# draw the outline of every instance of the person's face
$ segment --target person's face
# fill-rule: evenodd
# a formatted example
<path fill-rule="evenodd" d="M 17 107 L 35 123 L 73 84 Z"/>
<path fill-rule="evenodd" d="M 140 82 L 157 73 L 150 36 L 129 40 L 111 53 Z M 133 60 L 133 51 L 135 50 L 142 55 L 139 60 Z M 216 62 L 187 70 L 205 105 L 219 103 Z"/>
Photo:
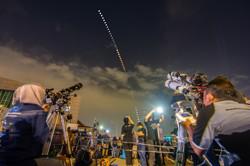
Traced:
<path fill-rule="evenodd" d="M 211 104 L 215 101 L 215 97 L 210 93 L 212 92 L 210 92 L 206 90 L 205 90 L 203 94 L 203 102 L 205 106 L 207 106 Z"/>

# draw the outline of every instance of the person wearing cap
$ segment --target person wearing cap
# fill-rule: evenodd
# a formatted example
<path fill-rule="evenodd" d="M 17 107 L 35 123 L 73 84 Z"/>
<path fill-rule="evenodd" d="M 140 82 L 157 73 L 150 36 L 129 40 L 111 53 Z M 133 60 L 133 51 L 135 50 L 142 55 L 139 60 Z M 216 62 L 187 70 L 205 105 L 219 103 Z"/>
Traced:
<path fill-rule="evenodd" d="M 124 143 L 123 144 L 124 146 L 123 147 L 125 151 L 126 159 L 126 165 L 128 166 L 132 166 L 132 151 L 133 143 L 132 145 L 133 139 L 133 133 L 134 123 L 130 116 L 125 116 L 124 119 L 124 125 L 122 126 L 122 130 L 121 132 Z"/>
<path fill-rule="evenodd" d="M 16 89 L 13 96 L 13 105 L 8 111 L 3 121 L 3 130 L 0 135 L 0 166 L 35 166 L 37 165 L 34 159 L 40 156 L 42 152 L 43 145 L 46 139 L 49 132 L 48 127 L 46 123 L 47 112 L 43 110 L 45 94 L 45 89 L 38 85 L 30 84 L 26 84 Z"/>

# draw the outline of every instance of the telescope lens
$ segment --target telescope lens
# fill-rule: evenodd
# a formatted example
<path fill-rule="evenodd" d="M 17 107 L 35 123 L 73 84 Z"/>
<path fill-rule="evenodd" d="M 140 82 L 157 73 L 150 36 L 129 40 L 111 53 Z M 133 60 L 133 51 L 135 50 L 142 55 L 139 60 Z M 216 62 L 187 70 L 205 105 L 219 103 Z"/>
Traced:
<path fill-rule="evenodd" d="M 81 83 L 79 83 L 69 88 L 70 90 L 71 91 L 78 90 L 82 88 L 83 84 Z"/>
<path fill-rule="evenodd" d="M 78 83 L 77 88 L 78 86 L 78 90 L 79 89 L 83 87 L 83 84 L 82 83 Z"/>

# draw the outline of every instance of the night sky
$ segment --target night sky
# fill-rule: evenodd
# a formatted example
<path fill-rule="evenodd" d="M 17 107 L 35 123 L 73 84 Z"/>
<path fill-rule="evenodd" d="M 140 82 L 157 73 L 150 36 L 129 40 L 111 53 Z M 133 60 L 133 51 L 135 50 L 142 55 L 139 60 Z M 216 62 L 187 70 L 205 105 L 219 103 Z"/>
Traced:
<path fill-rule="evenodd" d="M 127 114 L 134 116 L 134 111 L 135 104 L 143 115 L 155 106 L 160 104 L 166 107 L 171 99 L 171 92 L 164 88 L 164 83 L 167 72 L 175 70 L 191 73 L 198 72 L 205 72 L 211 78 L 217 75 L 227 75 L 243 93 L 250 95 L 249 67 L 250 39 L 250 6 L 248 1 L 218 0 L 189 0 L 141 1 L 117 0 L 111 1 L 107 0 L 57 1 L 45 0 L 41 1 L 23 0 L 1 0 L 0 5 L 0 70 L 1 76 L 25 82 L 38 82 L 48 87 L 64 88 L 80 81 L 86 85 L 80 92 L 81 102 L 80 119 L 85 123 L 90 125 L 95 117 L 109 128 L 121 123 L 122 117 Z M 97 10 L 101 10 L 104 15 L 118 46 L 125 63 L 128 72 L 124 74 L 114 48 L 99 14 Z M 170 126 L 170 111 L 167 110 L 168 119 L 165 125 Z M 135 94 L 135 98 L 131 98 L 131 92 Z M 113 128 L 117 132 L 121 129 Z M 111 117 L 114 121 L 110 122 Z"/>

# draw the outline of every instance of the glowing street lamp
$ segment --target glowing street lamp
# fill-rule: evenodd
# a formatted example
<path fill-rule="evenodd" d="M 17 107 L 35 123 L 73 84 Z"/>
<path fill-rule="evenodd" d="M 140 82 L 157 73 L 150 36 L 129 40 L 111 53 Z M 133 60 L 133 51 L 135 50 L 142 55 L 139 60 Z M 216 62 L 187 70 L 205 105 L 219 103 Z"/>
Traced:
<path fill-rule="evenodd" d="M 160 114 L 163 113 L 163 108 L 161 107 L 157 107 L 156 110 L 156 112 Z"/>

